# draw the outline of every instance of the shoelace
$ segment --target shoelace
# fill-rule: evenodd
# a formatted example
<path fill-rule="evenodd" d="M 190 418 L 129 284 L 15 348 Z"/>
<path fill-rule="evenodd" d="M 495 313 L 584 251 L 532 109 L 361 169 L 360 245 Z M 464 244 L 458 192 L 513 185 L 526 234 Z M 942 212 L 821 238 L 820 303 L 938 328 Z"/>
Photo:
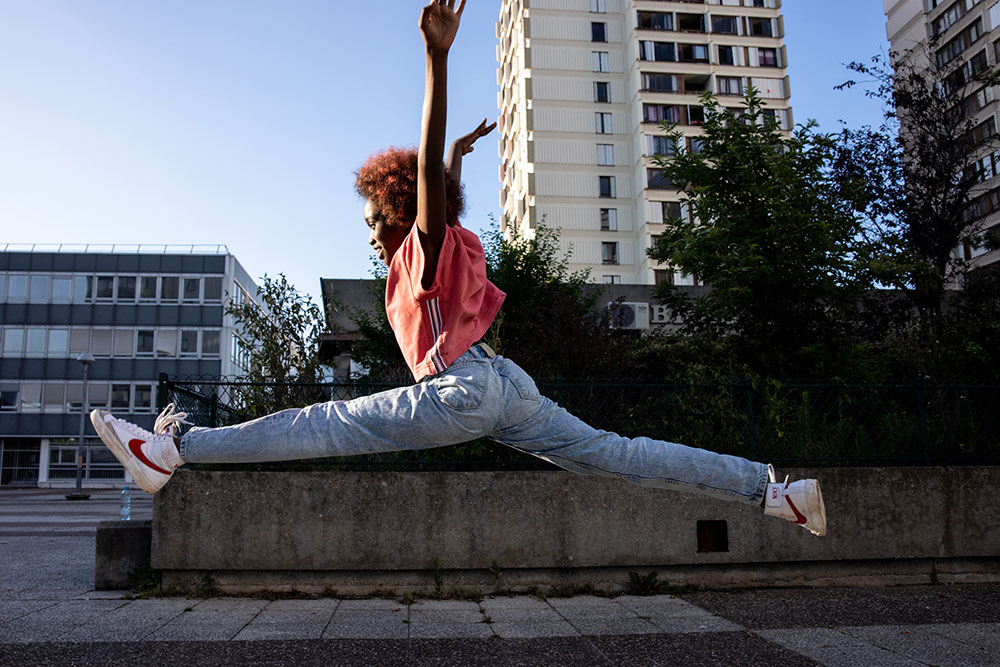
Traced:
<path fill-rule="evenodd" d="M 772 464 L 768 464 L 768 471 L 769 483 L 776 483 L 776 476 L 774 468 Z M 787 474 L 783 484 L 787 485 L 789 477 Z"/>
<path fill-rule="evenodd" d="M 169 403 L 163 410 L 156 419 L 154 423 L 154 433 L 158 435 L 166 435 L 175 436 L 179 430 L 181 424 L 192 425 L 191 422 L 186 421 L 187 412 L 176 412 L 174 403 Z"/>

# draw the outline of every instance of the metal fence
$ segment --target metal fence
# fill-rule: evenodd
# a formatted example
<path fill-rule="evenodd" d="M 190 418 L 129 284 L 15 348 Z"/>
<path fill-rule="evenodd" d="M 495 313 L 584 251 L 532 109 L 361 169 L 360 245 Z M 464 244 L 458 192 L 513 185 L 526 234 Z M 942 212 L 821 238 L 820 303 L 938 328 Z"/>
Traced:
<path fill-rule="evenodd" d="M 541 392 L 591 425 L 627 436 L 643 435 L 784 466 L 978 465 L 1000 464 L 1000 385 L 942 385 L 923 382 L 877 384 L 759 381 L 724 383 L 597 381 L 538 381 Z M 238 423 L 270 411 L 327 400 L 348 400 L 399 385 L 364 382 L 265 385 L 222 379 L 161 377 L 160 403 L 172 401 L 197 425 L 216 426 Z M 485 440 L 456 447 L 313 462 L 308 467 L 340 466 L 355 469 L 517 469 L 547 467 L 542 461 Z"/>

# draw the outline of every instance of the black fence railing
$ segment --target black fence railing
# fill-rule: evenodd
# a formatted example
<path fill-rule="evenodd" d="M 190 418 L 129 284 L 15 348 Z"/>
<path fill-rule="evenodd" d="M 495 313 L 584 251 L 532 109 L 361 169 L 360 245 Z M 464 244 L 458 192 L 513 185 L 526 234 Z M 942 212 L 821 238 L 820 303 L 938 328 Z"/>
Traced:
<path fill-rule="evenodd" d="M 627 436 L 643 435 L 784 466 L 1000 465 L 1000 385 L 942 385 L 923 382 L 877 384 L 759 381 L 727 383 L 596 381 L 538 381 L 542 393 L 591 425 Z M 349 400 L 399 385 L 358 381 L 323 384 L 255 384 L 225 378 L 160 378 L 160 404 L 172 401 L 198 426 L 220 426 L 233 424 L 280 409 L 329 400 Z M 543 461 L 487 440 L 439 449 L 321 460 L 295 466 L 417 470 L 444 469 L 525 469 L 549 467 Z"/>

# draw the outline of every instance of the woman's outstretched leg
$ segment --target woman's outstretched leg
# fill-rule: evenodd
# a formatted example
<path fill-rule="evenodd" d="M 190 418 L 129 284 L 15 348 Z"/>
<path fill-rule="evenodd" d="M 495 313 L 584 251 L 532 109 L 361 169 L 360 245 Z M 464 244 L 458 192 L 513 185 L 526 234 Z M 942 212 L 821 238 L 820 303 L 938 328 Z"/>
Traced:
<path fill-rule="evenodd" d="M 456 362 L 446 373 L 419 384 L 345 401 L 326 402 L 299 409 L 284 410 L 243 424 L 219 428 L 193 428 L 181 438 L 175 437 L 184 414 L 165 410 L 152 433 L 97 409 L 90 417 L 98 434 L 139 485 L 150 494 L 160 490 L 175 469 L 184 463 L 245 463 L 329 457 L 429 448 L 465 442 L 490 434 L 500 417 L 500 381 L 487 364 L 470 359 L 463 363 Z"/>

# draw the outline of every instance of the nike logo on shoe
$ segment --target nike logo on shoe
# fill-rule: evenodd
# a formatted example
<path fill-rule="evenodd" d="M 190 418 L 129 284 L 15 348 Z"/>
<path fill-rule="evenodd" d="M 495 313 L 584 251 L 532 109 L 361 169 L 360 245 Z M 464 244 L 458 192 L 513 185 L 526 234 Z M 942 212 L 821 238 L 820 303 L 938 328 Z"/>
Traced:
<path fill-rule="evenodd" d="M 145 465 L 165 475 L 171 475 L 171 472 L 163 469 L 156 465 L 147 458 L 141 447 L 146 441 L 139 439 L 131 439 L 128 444 L 130 452 Z"/>
<path fill-rule="evenodd" d="M 789 506 L 793 512 L 796 518 L 795 524 L 806 524 L 808 520 L 796 507 L 792 502 L 791 499 L 786 496 L 785 498 Z"/>

